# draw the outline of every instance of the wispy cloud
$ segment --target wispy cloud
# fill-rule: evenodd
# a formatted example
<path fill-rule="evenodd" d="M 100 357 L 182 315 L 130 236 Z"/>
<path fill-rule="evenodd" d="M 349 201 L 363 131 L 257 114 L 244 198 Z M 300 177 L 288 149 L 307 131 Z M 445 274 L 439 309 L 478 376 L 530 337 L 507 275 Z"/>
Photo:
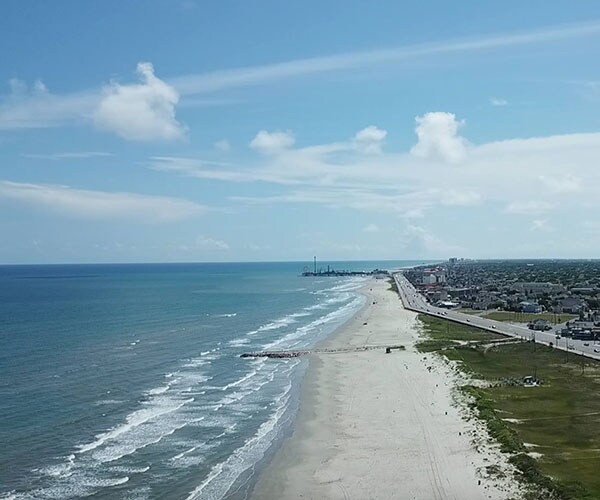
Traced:
<path fill-rule="evenodd" d="M 200 74 L 176 77 L 169 80 L 182 95 L 186 95 L 218 91 L 228 88 L 256 85 L 295 77 L 374 66 L 380 64 L 430 56 L 480 51 L 498 48 L 544 43 L 558 40 L 592 36 L 600 33 L 600 21 L 558 26 L 551 26 L 525 32 L 499 34 L 460 40 L 445 40 L 432 43 L 409 45 L 385 49 L 366 51 L 359 51 L 327 56 L 301 59 L 266 65 L 226 70 Z"/>
<path fill-rule="evenodd" d="M 109 192 L 77 189 L 59 185 L 20 183 L 8 181 L 0 181 L 0 197 L 36 207 L 70 217 L 88 219 L 132 219 L 143 222 L 170 222 L 196 215 L 200 215 L 208 211 L 208 207 L 186 200 L 160 196 L 152 196 L 123 192 Z"/>
<path fill-rule="evenodd" d="M 526 215 L 539 214 L 547 212 L 554 206 L 550 203 L 545 201 L 533 200 L 529 200 L 525 201 L 518 201 L 512 202 L 506 207 L 507 212 L 515 214 L 522 214 Z"/>
<path fill-rule="evenodd" d="M 545 27 L 523 32 L 507 33 L 457 40 L 443 40 L 431 43 L 408 45 L 384 49 L 353 52 L 293 60 L 278 63 L 178 76 L 164 79 L 162 83 L 183 97 L 182 105 L 196 103 L 190 97 L 198 94 L 213 93 L 225 89 L 269 84 L 291 78 L 367 68 L 415 59 L 531 45 L 570 39 L 597 36 L 600 32 L 600 20 L 586 23 Z M 98 115 L 98 106 L 106 97 L 101 86 L 69 94 L 59 94 L 50 92 L 40 80 L 30 88 L 22 82 L 13 79 L 10 93 L 0 99 L 0 130 L 48 127 L 91 121 L 94 116 L 100 123 L 109 124 L 111 129 L 124 136 L 129 135 L 125 129 L 116 122 L 114 113 L 103 110 Z M 182 127 L 174 118 L 173 106 L 177 105 L 177 99 L 161 91 L 163 99 L 160 109 L 161 127 L 151 126 L 152 135 L 169 138 L 182 136 Z M 112 93 L 124 86 L 112 86 Z M 147 107 L 141 106 L 142 111 L 147 115 Z M 201 105 L 210 104 L 202 99 Z M 139 134 L 134 134 L 136 140 Z"/>
<path fill-rule="evenodd" d="M 492 97 L 491 99 L 490 97 L 490 103 L 492 106 L 499 107 L 507 106 L 508 105 L 508 101 L 505 99 L 496 97 Z"/>
<path fill-rule="evenodd" d="M 57 160 L 82 159 L 99 158 L 111 157 L 113 154 L 109 152 L 86 151 L 74 152 L 47 153 L 43 154 L 22 154 L 23 157 L 32 159 Z"/>
<path fill-rule="evenodd" d="M 34 85 L 31 89 L 23 82 L 13 80 L 11 84 L 11 94 L 0 99 L 0 130 L 16 130 L 20 129 L 52 127 L 88 121 L 95 107 L 100 100 L 100 90 L 91 90 L 61 95 L 52 93 L 43 85 Z"/>
<path fill-rule="evenodd" d="M 226 139 L 217 140 L 214 144 L 215 149 L 222 152 L 227 152 L 231 151 L 232 147 L 230 143 Z"/>

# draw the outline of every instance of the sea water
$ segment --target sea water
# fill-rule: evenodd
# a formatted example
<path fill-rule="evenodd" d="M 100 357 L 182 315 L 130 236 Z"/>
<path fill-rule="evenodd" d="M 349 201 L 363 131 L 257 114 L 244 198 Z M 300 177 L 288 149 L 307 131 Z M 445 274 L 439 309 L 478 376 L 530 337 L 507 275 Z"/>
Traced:
<path fill-rule="evenodd" d="M 96 265 L 0 266 L 0 498 L 68 499 L 81 497 L 138 499 L 153 498 L 203 499 L 244 498 L 254 478 L 254 473 L 294 417 L 300 379 L 307 362 L 301 359 L 240 359 L 242 352 L 262 350 L 299 349 L 312 346 L 359 310 L 364 300 L 357 292 L 365 277 L 301 277 L 302 263 L 243 264 Z M 408 266 L 413 262 L 331 263 L 335 266 L 360 270 Z"/>

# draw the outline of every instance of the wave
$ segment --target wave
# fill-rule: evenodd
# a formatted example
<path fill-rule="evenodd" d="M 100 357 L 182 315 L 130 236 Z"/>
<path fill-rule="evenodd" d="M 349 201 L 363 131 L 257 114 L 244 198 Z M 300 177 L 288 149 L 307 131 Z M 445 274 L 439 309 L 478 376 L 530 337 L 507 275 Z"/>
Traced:
<path fill-rule="evenodd" d="M 114 440 L 120 436 L 151 420 L 173 412 L 184 406 L 186 404 L 193 401 L 193 397 L 189 399 L 179 402 L 173 405 L 171 400 L 166 400 L 164 406 L 158 405 L 154 405 L 150 408 L 146 408 L 135 411 L 127 416 L 125 423 L 110 430 L 97 435 L 94 441 L 79 446 L 77 453 L 80 454 L 86 453 L 96 449 L 111 440 Z"/>
<path fill-rule="evenodd" d="M 226 460 L 213 466 L 205 480 L 188 495 L 187 500 L 198 500 L 202 498 L 222 499 L 237 478 L 245 471 L 256 464 L 265 454 L 272 442 L 278 430 L 281 418 L 285 413 L 290 396 L 292 384 L 290 382 L 284 390 L 279 399 L 279 404 L 271 414 L 268 420 L 262 423 L 254 435 L 245 441 L 243 445 L 235 450 Z"/>
<path fill-rule="evenodd" d="M 263 349 L 266 350 L 276 347 L 281 348 L 292 341 L 296 341 L 304 337 L 318 328 L 325 325 L 339 321 L 358 309 L 364 302 L 364 297 L 355 297 L 353 300 L 342 307 L 335 310 L 299 328 L 285 336 L 274 341 L 263 345 Z M 286 347 L 292 347 L 294 346 L 288 345 Z"/>
<path fill-rule="evenodd" d="M 238 338 L 232 340 L 228 342 L 228 345 L 232 347 L 240 347 L 246 345 L 250 343 L 250 339 L 246 338 Z"/>
<path fill-rule="evenodd" d="M 254 335 L 258 333 L 267 332 L 273 330 L 279 329 L 290 325 L 297 322 L 298 318 L 304 317 L 310 314 L 307 312 L 297 312 L 285 316 L 265 324 L 261 326 L 257 329 L 247 332 L 246 335 Z"/>

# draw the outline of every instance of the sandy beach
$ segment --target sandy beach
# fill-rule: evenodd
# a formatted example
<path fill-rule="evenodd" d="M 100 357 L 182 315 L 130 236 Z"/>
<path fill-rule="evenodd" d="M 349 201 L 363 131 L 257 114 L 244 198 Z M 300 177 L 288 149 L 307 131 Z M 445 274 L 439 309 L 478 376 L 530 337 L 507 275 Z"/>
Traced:
<path fill-rule="evenodd" d="M 292 435 L 284 442 L 271 463 L 261 475 L 252 494 L 255 499 L 441 499 L 504 499 L 517 496 L 514 480 L 489 477 L 485 468 L 493 464 L 507 471 L 511 470 L 504 456 L 488 443 L 488 436 L 481 423 L 468 418 L 468 411 L 455 386 L 461 375 L 449 364 L 434 354 L 422 355 L 413 347 L 419 336 L 418 323 L 415 314 L 403 308 L 399 299 L 385 280 L 371 280 L 361 291 L 368 297 L 365 307 L 327 341 L 326 348 L 369 345 L 382 345 L 382 350 L 311 355 L 309 370 L 303 384 L 299 413 Z M 385 354 L 384 345 L 403 344 L 407 350 Z"/>

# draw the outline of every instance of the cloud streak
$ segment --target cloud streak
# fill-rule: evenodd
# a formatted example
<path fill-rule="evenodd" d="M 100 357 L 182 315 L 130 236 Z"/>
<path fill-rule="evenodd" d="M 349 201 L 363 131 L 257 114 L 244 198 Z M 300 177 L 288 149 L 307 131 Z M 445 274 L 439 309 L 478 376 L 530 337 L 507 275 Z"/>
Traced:
<path fill-rule="evenodd" d="M 212 93 L 228 89 L 269 84 L 287 79 L 329 73 L 354 70 L 421 58 L 540 44 L 556 41 L 596 36 L 600 34 L 600 20 L 584 23 L 545 27 L 525 32 L 499 34 L 459 40 L 444 40 L 431 43 L 418 44 L 375 50 L 353 52 L 293 60 L 278 63 L 177 76 L 165 79 L 162 83 L 178 94 L 187 98 L 182 101 L 183 106 L 194 95 Z M 91 121 L 94 114 L 98 120 L 98 106 L 106 97 L 101 87 L 68 94 L 52 94 L 41 81 L 29 88 L 23 82 L 12 80 L 10 94 L 0 98 L 0 130 L 52 127 Z M 153 134 L 169 138 L 181 136 L 182 128 L 175 120 L 170 107 L 178 103 L 172 94 L 160 91 L 167 104 L 161 104 L 159 113 L 163 120 L 163 126 L 154 128 Z M 125 128 L 113 123 L 114 114 L 103 111 L 100 115 L 100 123 L 108 123 L 122 135 L 128 134 Z M 145 114 L 149 111 L 147 107 L 141 106 Z"/>
<path fill-rule="evenodd" d="M 90 151 L 77 151 L 75 152 L 47 153 L 43 154 L 22 154 L 23 157 L 33 159 L 40 159 L 57 161 L 58 160 L 82 159 L 101 158 L 111 157 L 114 155 L 108 152 Z"/>
<path fill-rule="evenodd" d="M 328 56 L 301 59 L 266 65 L 226 70 L 172 78 L 168 81 L 183 95 L 213 92 L 230 88 L 258 85 L 290 78 L 375 66 L 381 64 L 431 56 L 480 51 L 506 47 L 511 47 L 544 43 L 554 41 L 591 36 L 600 34 L 600 21 L 558 26 L 552 26 L 526 32 L 498 34 L 484 37 L 459 40 L 446 40 L 432 43 L 418 44 L 378 50 L 352 52 Z"/>
<path fill-rule="evenodd" d="M 65 216 L 84 219 L 131 219 L 142 222 L 153 223 L 167 223 L 206 213 L 209 209 L 205 206 L 183 199 L 158 196 L 152 196 L 123 192 L 109 192 L 77 189 L 59 185 L 51 185 L 0 181 L 0 198 L 16 201 L 26 205 L 44 209 Z"/>

